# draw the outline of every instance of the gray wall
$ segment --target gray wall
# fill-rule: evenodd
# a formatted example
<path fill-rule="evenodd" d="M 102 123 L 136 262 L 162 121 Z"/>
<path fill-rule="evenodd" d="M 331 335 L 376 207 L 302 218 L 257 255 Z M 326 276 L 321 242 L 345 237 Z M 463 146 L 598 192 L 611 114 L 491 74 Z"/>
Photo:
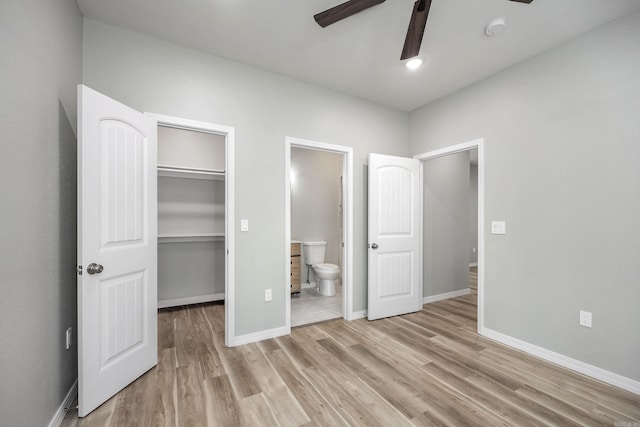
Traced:
<path fill-rule="evenodd" d="M 478 254 L 477 250 L 478 246 L 478 166 L 471 163 L 470 168 L 469 197 L 469 263 L 478 263 Z"/>
<path fill-rule="evenodd" d="M 74 0 L 3 0 L 0 9 L 0 183 L 2 199 L 0 231 L 0 423 L 4 426 L 43 426 L 48 424 L 71 387 L 77 375 L 76 347 L 64 350 L 65 329 L 70 326 L 76 327 L 76 136 L 76 85 L 81 81 L 82 18 Z"/>
<path fill-rule="evenodd" d="M 87 85 L 139 110 L 234 126 L 236 130 L 236 225 L 242 217 L 250 220 L 250 232 L 236 232 L 236 334 L 240 335 L 285 326 L 285 312 L 285 201 L 284 140 L 288 136 L 354 147 L 354 304 L 357 311 L 366 307 L 366 229 L 363 174 L 368 152 L 408 156 L 408 114 L 250 67 L 85 19 L 83 67 L 83 78 Z M 273 288 L 273 302 L 264 302 L 265 288 Z"/>
<path fill-rule="evenodd" d="M 490 220 L 506 220 L 507 235 L 485 235 L 486 263 L 485 290 L 486 327 L 638 381 L 640 377 L 640 332 L 640 290 L 637 267 L 640 256 L 640 166 L 640 32 L 640 14 L 636 13 L 587 33 L 567 43 L 416 111 L 411 114 L 411 152 L 418 153 L 479 138 L 486 140 L 485 230 L 489 230 Z M 581 309 L 593 312 L 593 329 L 578 326 L 578 314 Z"/>
<path fill-rule="evenodd" d="M 342 155 L 323 151 L 292 147 L 291 152 L 291 171 L 295 176 L 295 180 L 291 185 L 291 235 L 293 240 L 312 241 L 322 240 L 327 241 L 325 262 L 340 265 L 340 246 L 342 241 L 341 228 L 341 213 L 338 207 L 341 203 L 340 178 L 342 174 Z M 302 283 L 307 281 L 307 268 L 303 263 L 301 271 Z M 311 273 L 310 281 L 315 281 L 314 273 Z"/>
<path fill-rule="evenodd" d="M 469 258 L 468 254 L 469 242 L 469 152 L 462 152 L 428 160 L 423 163 L 423 296 L 427 297 L 469 288 Z"/>

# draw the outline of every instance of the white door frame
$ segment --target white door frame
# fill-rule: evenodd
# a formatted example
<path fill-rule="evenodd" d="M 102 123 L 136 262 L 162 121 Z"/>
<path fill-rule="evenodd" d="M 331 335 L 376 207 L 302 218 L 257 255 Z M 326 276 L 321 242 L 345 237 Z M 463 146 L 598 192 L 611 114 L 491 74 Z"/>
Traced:
<path fill-rule="evenodd" d="M 285 137 L 285 262 L 285 277 L 289 278 L 291 273 L 290 256 L 291 224 L 290 205 L 291 147 L 295 147 L 320 150 L 344 155 L 343 170 L 344 181 L 343 202 L 343 238 L 344 245 L 342 265 L 343 305 L 343 319 L 348 320 L 353 320 L 353 200 L 353 148 L 345 146 L 331 144 L 290 137 Z M 286 300 L 285 327 L 288 334 L 291 330 L 291 311 L 290 284 L 284 281 Z"/>
<path fill-rule="evenodd" d="M 421 167 L 424 168 L 424 161 L 448 155 L 478 149 L 478 293 L 477 316 L 477 327 L 478 333 L 482 335 L 484 324 L 484 288 L 485 256 L 484 241 L 485 237 L 484 204 L 485 174 L 484 157 L 484 138 L 427 152 L 422 154 L 416 155 L 413 157 L 421 161 Z M 421 248 L 423 244 L 421 241 Z"/>
<path fill-rule="evenodd" d="M 225 147 L 226 158 L 225 163 L 225 247 L 226 253 L 225 276 L 225 346 L 235 346 L 235 236 L 234 231 L 235 209 L 235 177 L 234 173 L 235 159 L 235 128 L 233 127 L 198 121 L 145 112 L 145 114 L 157 120 L 159 126 L 163 126 L 215 134 L 224 135 L 226 140 Z"/>

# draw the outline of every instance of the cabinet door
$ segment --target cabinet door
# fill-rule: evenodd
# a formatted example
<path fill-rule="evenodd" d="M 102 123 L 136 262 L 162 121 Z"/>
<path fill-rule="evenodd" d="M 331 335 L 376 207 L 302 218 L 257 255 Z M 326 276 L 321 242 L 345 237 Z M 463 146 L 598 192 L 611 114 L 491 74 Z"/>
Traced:
<path fill-rule="evenodd" d="M 301 289 L 301 251 L 301 247 L 300 243 L 292 243 L 291 246 L 291 287 L 291 293 L 299 293 Z"/>

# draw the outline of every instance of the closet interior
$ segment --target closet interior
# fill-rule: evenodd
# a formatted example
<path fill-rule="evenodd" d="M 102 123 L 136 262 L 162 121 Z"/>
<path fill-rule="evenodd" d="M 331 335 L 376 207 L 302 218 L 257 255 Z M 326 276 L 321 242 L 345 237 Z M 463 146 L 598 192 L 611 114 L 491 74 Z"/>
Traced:
<path fill-rule="evenodd" d="M 221 300 L 225 299 L 225 182 L 226 136 L 218 134 L 165 126 L 161 124 L 158 128 L 158 304 L 159 308 Z"/>

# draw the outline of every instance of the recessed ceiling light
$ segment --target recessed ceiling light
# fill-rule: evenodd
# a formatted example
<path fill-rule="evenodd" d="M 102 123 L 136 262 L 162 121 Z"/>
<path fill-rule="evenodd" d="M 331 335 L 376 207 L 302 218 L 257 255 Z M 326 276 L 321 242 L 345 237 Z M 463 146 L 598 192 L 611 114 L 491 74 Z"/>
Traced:
<path fill-rule="evenodd" d="M 423 59 L 419 57 L 415 57 L 410 59 L 405 63 L 405 66 L 409 69 L 414 70 L 420 67 L 423 63 Z"/>

